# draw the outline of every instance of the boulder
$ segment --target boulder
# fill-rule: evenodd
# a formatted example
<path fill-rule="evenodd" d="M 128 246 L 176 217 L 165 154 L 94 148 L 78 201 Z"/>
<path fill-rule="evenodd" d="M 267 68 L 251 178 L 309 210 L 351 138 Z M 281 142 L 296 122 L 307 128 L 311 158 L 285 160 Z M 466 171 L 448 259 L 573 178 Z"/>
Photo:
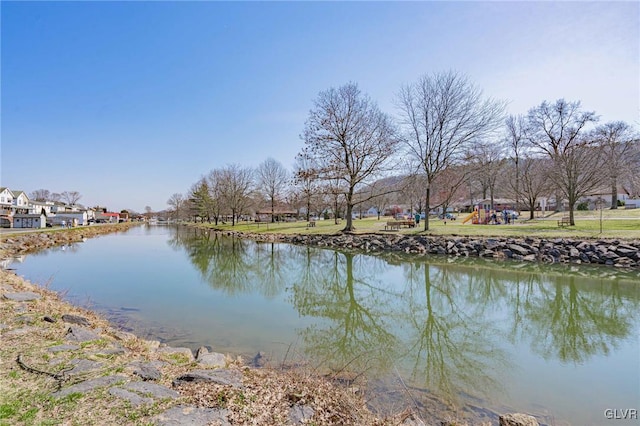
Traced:
<path fill-rule="evenodd" d="M 83 326 L 89 326 L 90 324 L 89 320 L 87 318 L 77 315 L 69 314 L 66 314 L 62 315 L 62 320 L 67 323 L 75 324 Z"/>
<path fill-rule="evenodd" d="M 526 414 L 518 413 L 502 415 L 499 418 L 499 426 L 539 426 L 539 424 L 535 417 Z"/>

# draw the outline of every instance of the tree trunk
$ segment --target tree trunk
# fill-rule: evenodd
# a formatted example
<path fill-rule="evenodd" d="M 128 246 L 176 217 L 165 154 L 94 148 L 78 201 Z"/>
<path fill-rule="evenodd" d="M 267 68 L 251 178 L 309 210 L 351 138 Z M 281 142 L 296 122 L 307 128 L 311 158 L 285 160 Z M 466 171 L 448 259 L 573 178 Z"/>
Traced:
<path fill-rule="evenodd" d="M 425 214 L 424 227 L 424 231 L 428 231 L 429 229 L 429 222 L 430 202 L 430 186 L 427 186 L 426 190 L 425 199 Z"/>
<path fill-rule="evenodd" d="M 612 181 L 611 192 L 611 209 L 617 209 L 618 207 L 617 185 L 617 181 L 614 177 Z"/>
<path fill-rule="evenodd" d="M 271 222 L 274 223 L 275 223 L 275 214 L 274 216 L 275 210 L 274 206 L 275 202 L 275 200 L 272 196 L 271 201 Z"/>
<path fill-rule="evenodd" d="M 573 197 L 570 197 L 568 201 L 569 201 L 569 210 L 570 226 L 575 226 L 574 211 L 576 200 L 573 199 Z"/>
<path fill-rule="evenodd" d="M 346 225 L 342 232 L 350 232 L 355 230 L 355 227 L 353 225 L 353 220 L 352 216 L 353 208 L 353 188 L 352 186 L 347 194 L 346 204 L 347 208 L 346 215 Z"/>

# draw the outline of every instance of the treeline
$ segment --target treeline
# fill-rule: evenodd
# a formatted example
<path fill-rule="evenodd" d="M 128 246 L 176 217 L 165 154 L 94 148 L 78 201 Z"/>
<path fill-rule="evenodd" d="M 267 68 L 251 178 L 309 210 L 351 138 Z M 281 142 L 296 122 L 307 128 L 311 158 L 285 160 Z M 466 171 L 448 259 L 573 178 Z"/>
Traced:
<path fill-rule="evenodd" d="M 600 124 L 595 112 L 583 109 L 580 102 L 561 99 L 532 107 L 527 114 L 506 116 L 506 102 L 487 97 L 464 75 L 452 71 L 425 75 L 415 82 L 401 87 L 395 101 L 398 113 L 394 116 L 380 110 L 376 103 L 353 83 L 319 92 L 301 134 L 305 145 L 297 155 L 294 170 L 288 170 L 275 160 L 268 158 L 255 170 L 235 164 L 212 170 L 193 185 L 186 194 L 173 194 L 168 202 L 175 217 L 218 222 L 227 217 L 234 225 L 240 216 L 252 216 L 258 211 L 269 211 L 273 221 L 277 210 L 295 211 L 308 217 L 330 211 L 345 218 L 345 231 L 353 230 L 352 214 L 373 207 L 380 213 L 393 204 L 407 204 L 416 212 L 423 212 L 481 199 L 509 198 L 518 207 L 533 212 L 542 197 L 554 199 L 558 210 L 563 199 L 567 204 L 572 225 L 576 204 L 587 195 L 611 193 L 610 206 L 617 209 L 620 189 L 630 197 L 640 196 L 640 141 L 637 131 L 628 123 L 617 121 Z M 423 226 L 429 230 L 428 214 Z"/>

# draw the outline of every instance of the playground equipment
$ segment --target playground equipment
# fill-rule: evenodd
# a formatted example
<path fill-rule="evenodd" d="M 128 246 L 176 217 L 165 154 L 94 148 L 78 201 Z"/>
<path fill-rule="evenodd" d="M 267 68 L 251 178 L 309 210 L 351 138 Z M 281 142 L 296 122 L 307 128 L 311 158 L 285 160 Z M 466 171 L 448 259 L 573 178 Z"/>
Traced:
<path fill-rule="evenodd" d="M 476 208 L 475 210 L 463 219 L 462 224 L 464 224 L 470 220 L 472 220 L 472 223 L 476 224 L 478 219 L 478 212 Z"/>
<path fill-rule="evenodd" d="M 472 224 L 487 224 L 491 223 L 492 219 L 495 215 L 496 212 L 493 210 L 486 210 L 481 206 L 483 205 L 479 205 L 474 207 L 474 211 L 467 216 L 463 219 L 462 224 L 464 224 L 470 220 L 472 221 Z M 494 220 L 493 223 L 499 223 L 498 221 Z"/>

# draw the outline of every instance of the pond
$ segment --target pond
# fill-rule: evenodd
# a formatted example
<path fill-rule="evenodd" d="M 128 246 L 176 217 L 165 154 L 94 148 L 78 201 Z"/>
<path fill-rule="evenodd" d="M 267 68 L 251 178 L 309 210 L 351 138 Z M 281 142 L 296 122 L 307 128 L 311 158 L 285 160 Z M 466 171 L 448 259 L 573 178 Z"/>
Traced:
<path fill-rule="evenodd" d="M 250 359 L 260 351 L 275 363 L 307 361 L 320 370 L 365 375 L 375 394 L 371 405 L 382 411 L 407 405 L 419 408 L 427 419 L 466 415 L 477 420 L 491 417 L 493 412 L 528 412 L 539 416 L 545 423 L 559 425 L 637 424 L 637 420 L 607 420 L 606 409 L 638 409 L 640 398 L 640 288 L 637 271 L 625 273 L 609 268 L 593 268 L 494 262 L 476 259 L 457 260 L 440 257 L 418 258 L 390 253 L 371 255 L 286 244 L 258 243 L 185 227 L 145 226 L 26 256 L 10 265 L 22 276 L 63 293 L 73 302 L 100 311 L 122 327 L 143 337 L 194 349 L 200 346 Z"/>

